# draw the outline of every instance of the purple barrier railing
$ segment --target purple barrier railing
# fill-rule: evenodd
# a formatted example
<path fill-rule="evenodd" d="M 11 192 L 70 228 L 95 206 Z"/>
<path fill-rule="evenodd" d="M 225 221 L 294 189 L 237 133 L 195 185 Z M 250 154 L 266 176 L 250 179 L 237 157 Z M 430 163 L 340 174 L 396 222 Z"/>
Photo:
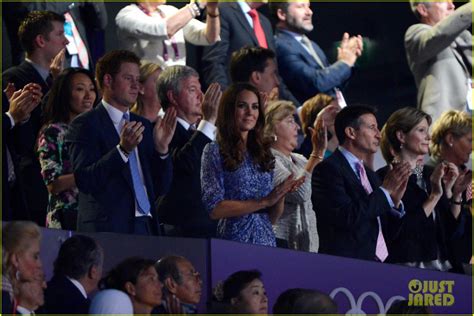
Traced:
<path fill-rule="evenodd" d="M 394 300 L 411 298 L 414 304 L 419 304 L 421 299 L 442 306 L 431 306 L 433 313 L 452 314 L 465 314 L 472 315 L 472 279 L 468 276 L 372 262 L 319 254 L 315 254 L 258 246 L 253 246 L 220 240 L 211 240 L 211 281 L 213 286 L 235 271 L 245 269 L 259 269 L 263 274 L 263 278 L 271 307 L 280 293 L 289 288 L 304 288 L 317 289 L 327 293 L 334 297 L 338 305 L 340 313 L 369 314 L 385 313 Z"/>

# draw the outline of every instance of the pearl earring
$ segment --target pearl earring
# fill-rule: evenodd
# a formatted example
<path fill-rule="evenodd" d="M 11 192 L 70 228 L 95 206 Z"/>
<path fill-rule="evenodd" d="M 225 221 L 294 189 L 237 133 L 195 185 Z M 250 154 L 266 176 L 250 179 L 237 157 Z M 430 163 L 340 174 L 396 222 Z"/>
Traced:
<path fill-rule="evenodd" d="M 273 135 L 273 140 L 275 143 L 278 139 L 277 135 Z"/>

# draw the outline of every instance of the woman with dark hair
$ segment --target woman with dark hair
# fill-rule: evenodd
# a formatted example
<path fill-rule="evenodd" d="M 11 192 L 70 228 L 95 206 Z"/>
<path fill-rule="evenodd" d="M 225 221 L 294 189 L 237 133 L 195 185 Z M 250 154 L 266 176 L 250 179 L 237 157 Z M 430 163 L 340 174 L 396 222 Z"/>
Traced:
<path fill-rule="evenodd" d="M 217 286 L 222 288 L 218 290 L 219 294 L 216 293 L 220 301 L 227 306 L 227 311 L 231 314 L 268 314 L 268 300 L 264 285 L 261 279 L 262 273 L 257 270 L 250 270 L 248 271 L 238 271 L 229 276 L 223 283 L 224 284 Z"/>
<path fill-rule="evenodd" d="M 279 185 L 273 188 L 273 172 L 275 161 L 270 149 L 270 144 L 263 139 L 264 119 L 263 109 L 258 91 L 251 85 L 242 83 L 232 84 L 223 95 L 218 112 L 216 125 L 218 130 L 217 141 L 206 145 L 202 157 L 201 175 L 202 195 L 203 203 L 209 212 L 212 219 L 219 220 L 217 235 L 224 239 L 276 247 L 276 241 L 271 225 L 278 220 L 283 210 L 285 195 L 292 189 L 297 187 L 302 182 L 294 180 L 292 175 Z"/>
<path fill-rule="evenodd" d="M 431 118 L 428 114 L 414 108 L 407 107 L 394 112 L 389 118 L 382 130 L 381 149 L 387 164 L 394 164 L 402 162 L 409 162 L 412 168 L 412 174 L 408 180 L 407 187 L 402 199 L 405 213 L 401 218 L 393 216 L 387 217 L 386 227 L 388 254 L 387 262 L 403 264 L 408 266 L 446 271 L 452 268 L 448 258 L 446 223 L 454 221 L 459 211 L 459 205 L 451 204 L 446 210 L 439 201 L 443 198 L 443 193 L 451 189 L 458 175 L 457 168 L 451 163 L 440 163 L 434 170 L 423 167 L 423 158 L 429 151 L 430 138 L 429 129 Z M 389 167 L 387 166 L 377 172 L 382 179 L 385 175 Z"/>
<path fill-rule="evenodd" d="M 47 228 L 75 230 L 77 218 L 77 197 L 78 193 L 69 156 L 68 147 L 65 141 L 64 137 L 69 128 L 69 124 L 77 115 L 90 110 L 95 106 L 98 100 L 97 88 L 92 74 L 87 70 L 79 68 L 68 68 L 63 71 L 54 82 L 49 95 L 48 101 L 43 112 L 45 124 L 40 131 L 37 146 L 42 176 L 49 192 L 49 202 L 46 223 Z"/>
<path fill-rule="evenodd" d="M 294 289 L 289 289 L 280 294 L 276 302 L 273 307 L 273 314 L 337 314 L 338 312 L 336 303 L 330 296 L 320 291 L 311 289 L 293 288 Z"/>
<path fill-rule="evenodd" d="M 161 304 L 162 296 L 162 285 L 159 280 L 158 275 L 154 266 L 155 262 L 151 260 L 138 257 L 132 257 L 123 261 L 110 271 L 108 275 L 101 281 L 100 289 L 113 289 L 121 291 L 125 293 L 130 297 L 133 307 L 134 314 L 139 314 L 150 315 L 153 308 Z"/>

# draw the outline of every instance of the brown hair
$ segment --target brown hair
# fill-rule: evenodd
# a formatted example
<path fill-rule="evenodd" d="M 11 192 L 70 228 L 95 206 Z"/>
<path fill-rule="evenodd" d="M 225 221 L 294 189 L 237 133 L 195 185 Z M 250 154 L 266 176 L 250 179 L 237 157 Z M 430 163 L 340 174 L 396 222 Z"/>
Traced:
<path fill-rule="evenodd" d="M 115 50 L 107 53 L 102 57 L 98 61 L 96 67 L 96 79 L 101 90 L 103 89 L 103 79 L 106 74 L 111 75 L 113 79 L 118 74 L 123 63 L 132 63 L 136 64 L 140 67 L 140 60 L 138 56 L 134 53 L 130 51 L 124 50 Z"/>
<path fill-rule="evenodd" d="M 304 102 L 302 106 L 300 116 L 302 125 L 302 129 L 306 137 L 311 134 L 308 128 L 313 126 L 314 121 L 315 121 L 317 116 L 320 112 L 322 110 L 335 100 L 334 98 L 324 93 L 320 93 L 315 96 L 311 98 Z"/>
<path fill-rule="evenodd" d="M 65 22 L 65 17 L 61 15 L 54 12 L 48 11 L 31 11 L 21 23 L 18 30 L 18 37 L 21 45 L 27 54 L 32 54 L 36 47 L 35 44 L 35 40 L 38 35 L 44 36 L 46 40 L 49 40 L 49 34 L 54 30 L 53 22 L 58 22 L 62 24 Z"/>
<path fill-rule="evenodd" d="M 430 115 L 422 111 L 412 107 L 406 107 L 394 112 L 389 118 L 385 124 L 381 132 L 381 141 L 380 146 L 383 156 L 387 163 L 391 163 L 394 158 L 394 154 L 400 153 L 401 148 L 401 144 L 396 134 L 399 130 L 404 133 L 408 133 L 425 118 L 430 126 L 432 120 Z"/>
<path fill-rule="evenodd" d="M 234 83 L 223 94 L 219 107 L 216 124 L 218 132 L 217 141 L 220 146 L 220 153 L 223 158 L 224 169 L 231 171 L 235 171 L 241 164 L 244 160 L 245 153 L 248 151 L 253 162 L 260 166 L 261 170 L 267 172 L 274 168 L 274 158 L 270 150 L 270 143 L 264 139 L 264 130 L 265 120 L 261 101 L 258 90 L 252 85 L 245 83 Z M 255 128 L 249 132 L 246 147 L 242 139 L 235 120 L 236 102 L 238 95 L 245 90 L 250 91 L 257 96 L 259 104 L 259 114 Z"/>

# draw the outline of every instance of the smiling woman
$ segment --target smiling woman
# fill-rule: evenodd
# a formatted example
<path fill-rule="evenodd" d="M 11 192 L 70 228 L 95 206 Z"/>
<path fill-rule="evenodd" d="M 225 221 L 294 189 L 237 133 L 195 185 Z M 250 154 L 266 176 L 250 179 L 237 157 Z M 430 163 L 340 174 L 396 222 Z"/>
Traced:
<path fill-rule="evenodd" d="M 63 71 L 54 82 L 46 105 L 44 109 L 44 125 L 40 131 L 37 144 L 37 151 L 41 167 L 41 173 L 49 192 L 49 202 L 46 223 L 47 227 L 60 229 L 75 230 L 77 217 L 77 197 L 78 193 L 75 182 L 67 146 L 64 141 L 64 137 L 69 128 L 69 124 L 77 115 L 90 110 L 95 106 L 98 100 L 98 92 L 93 76 L 88 70 L 77 68 L 68 68 Z"/>

